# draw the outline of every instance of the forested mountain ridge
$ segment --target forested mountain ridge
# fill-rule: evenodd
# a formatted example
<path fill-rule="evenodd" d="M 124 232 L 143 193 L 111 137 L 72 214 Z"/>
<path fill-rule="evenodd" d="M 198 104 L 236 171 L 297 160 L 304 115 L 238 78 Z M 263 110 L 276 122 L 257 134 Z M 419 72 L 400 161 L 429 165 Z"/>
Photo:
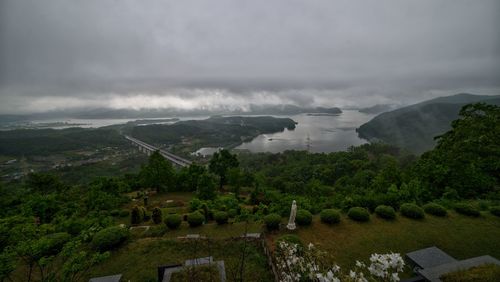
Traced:
<path fill-rule="evenodd" d="M 500 105 L 500 95 L 493 96 L 479 95 L 475 95 L 462 93 L 453 96 L 441 97 L 381 114 L 359 127 L 357 131 L 360 137 L 372 141 L 380 141 L 403 148 L 418 154 L 422 153 L 433 148 L 436 144 L 434 137 L 442 134 L 451 128 L 451 122 L 456 119 L 461 108 L 465 105 L 474 102 L 480 102 L 491 104 Z"/>

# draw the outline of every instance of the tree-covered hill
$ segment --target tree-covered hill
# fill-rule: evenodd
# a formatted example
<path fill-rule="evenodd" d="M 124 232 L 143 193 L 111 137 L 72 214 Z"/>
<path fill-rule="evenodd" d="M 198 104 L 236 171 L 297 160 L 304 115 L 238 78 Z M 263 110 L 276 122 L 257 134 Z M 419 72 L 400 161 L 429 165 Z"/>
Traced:
<path fill-rule="evenodd" d="M 0 155 L 8 155 L 13 156 L 22 155 L 26 156 L 33 155 L 49 155 L 60 152 L 72 150 L 91 149 L 113 146 L 126 146 L 127 142 L 116 130 L 104 128 L 98 129 L 70 128 L 61 130 L 51 129 L 33 129 L 4 131 L 0 131 Z"/>
<path fill-rule="evenodd" d="M 286 118 L 277 118 L 268 116 L 250 117 L 244 117 L 238 116 L 226 117 L 217 116 L 202 120 L 193 120 L 183 121 L 170 125 L 160 125 L 138 126 L 131 129 L 131 136 L 152 144 L 179 144 L 183 143 L 193 149 L 200 147 L 212 146 L 219 147 L 235 145 L 239 144 L 245 140 L 251 140 L 260 134 L 277 132 L 282 131 L 286 128 L 291 129 L 295 129 L 295 123 L 292 119 Z"/>
<path fill-rule="evenodd" d="M 457 118 L 460 110 L 464 105 L 474 102 L 482 102 L 490 104 L 500 105 L 500 96 L 490 96 L 466 94 L 459 94 L 446 97 L 441 97 L 392 111 L 383 113 L 377 116 L 370 121 L 362 125 L 358 129 L 358 133 L 360 137 L 371 141 L 380 141 L 403 148 L 415 153 L 419 154 L 431 149 L 436 145 L 434 137 L 442 134 L 451 128 L 451 122 Z"/>

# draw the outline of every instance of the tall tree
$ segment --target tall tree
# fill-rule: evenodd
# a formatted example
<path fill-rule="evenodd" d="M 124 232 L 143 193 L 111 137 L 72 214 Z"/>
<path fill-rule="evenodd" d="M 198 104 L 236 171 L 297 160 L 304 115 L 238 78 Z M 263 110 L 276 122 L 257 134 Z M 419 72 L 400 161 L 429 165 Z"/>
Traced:
<path fill-rule="evenodd" d="M 206 173 L 206 167 L 195 164 L 191 164 L 189 167 L 185 167 L 181 169 L 177 176 L 177 189 L 181 191 L 197 191 L 198 180 L 202 174 Z"/>
<path fill-rule="evenodd" d="M 236 155 L 231 154 L 228 150 L 224 149 L 219 152 L 214 153 L 210 162 L 209 167 L 209 171 L 219 176 L 219 188 L 223 189 L 222 188 L 227 181 L 227 177 L 229 169 L 233 168 L 237 168 L 239 165 L 238 159 L 237 159 Z"/>
<path fill-rule="evenodd" d="M 416 169 L 418 176 L 427 187 L 433 197 L 440 197 L 448 188 L 457 191 L 460 196 L 465 198 L 474 197 L 487 193 L 492 192 L 499 187 L 500 175 L 500 107 L 481 103 L 465 105 L 459 113 L 460 118 L 453 121 L 451 130 L 436 138 L 438 143 L 435 149 L 424 154 L 418 163 Z"/>
<path fill-rule="evenodd" d="M 156 189 L 157 192 L 159 192 L 171 190 L 174 184 L 175 173 L 171 163 L 166 160 L 159 152 L 160 151 L 155 151 L 150 157 L 147 165 L 143 166 L 140 173 L 142 181 L 144 185 L 150 188 Z"/>
<path fill-rule="evenodd" d="M 199 177 L 197 187 L 198 187 L 197 192 L 199 198 L 203 200 L 211 200 L 215 199 L 216 195 L 215 191 L 216 187 L 216 185 L 212 175 L 207 173 L 204 173 Z"/>

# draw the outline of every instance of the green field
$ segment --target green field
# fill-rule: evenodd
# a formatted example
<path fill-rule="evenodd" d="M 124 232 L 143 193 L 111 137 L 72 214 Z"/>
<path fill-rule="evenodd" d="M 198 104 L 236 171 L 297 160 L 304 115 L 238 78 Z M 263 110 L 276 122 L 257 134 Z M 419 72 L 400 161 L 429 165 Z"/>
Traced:
<path fill-rule="evenodd" d="M 435 245 L 457 259 L 463 259 L 487 254 L 500 259 L 500 218 L 485 213 L 479 218 L 468 217 L 449 212 L 448 217 L 441 218 L 428 215 L 422 220 L 409 219 L 398 215 L 396 219 L 390 222 L 372 215 L 370 221 L 365 223 L 355 222 L 344 216 L 339 224 L 329 226 L 320 222 L 319 218 L 315 217 L 311 226 L 307 227 L 299 227 L 295 232 L 281 231 L 268 237 L 270 244 L 282 234 L 293 233 L 298 235 L 305 244 L 312 243 L 322 250 L 328 252 L 341 267 L 347 268 L 353 266 L 356 260 L 367 260 L 372 253 L 378 253 L 397 252 L 403 255 L 408 252 Z"/>
<path fill-rule="evenodd" d="M 408 252 L 435 245 L 459 260 L 487 254 L 500 258 L 500 219 L 484 212 L 480 218 L 473 218 L 450 212 L 447 217 L 441 218 L 428 215 L 422 220 L 413 220 L 398 215 L 396 220 L 388 221 L 371 214 L 370 222 L 363 223 L 355 222 L 344 216 L 339 224 L 327 225 L 320 222 L 319 217 L 315 217 L 311 226 L 299 228 L 293 232 L 284 230 L 268 234 L 266 238 L 269 244 L 273 244 L 276 238 L 284 234 L 293 233 L 299 236 L 305 244 L 312 242 L 320 249 L 327 252 L 333 261 L 346 270 L 352 268 L 356 260 L 367 260 L 372 253 L 398 252 L 403 255 Z M 168 230 L 162 225 L 154 226 L 148 231 L 134 229 L 132 242 L 113 253 L 112 257 L 92 270 L 92 275 L 103 275 L 123 272 L 126 278 L 132 281 L 146 281 L 152 276 L 157 265 L 181 262 L 185 259 L 209 255 L 207 240 L 200 243 L 186 242 L 175 238 L 189 234 L 200 234 L 216 241 L 210 248 L 216 258 L 234 261 L 238 255 L 239 250 L 231 244 L 238 244 L 230 239 L 245 233 L 245 223 L 237 223 L 220 226 L 213 223 L 192 229 L 184 222 L 180 229 L 174 231 Z M 249 263 L 249 272 L 254 268 L 259 268 L 258 273 L 266 273 L 265 277 L 270 279 L 268 267 L 263 263 L 259 265 L 257 257 L 265 258 L 262 253 L 256 252 L 254 261 Z M 262 232 L 261 223 L 252 223 L 247 226 L 248 232 Z M 261 276 L 247 275 L 248 281 L 260 281 Z M 407 268 L 405 276 L 409 276 L 412 272 Z M 161 236 L 157 238 L 146 238 L 149 236 Z M 228 274 L 228 281 L 232 280 Z M 132 264 L 127 261 L 137 262 Z"/>
<path fill-rule="evenodd" d="M 210 256 L 213 256 L 215 260 L 224 260 L 226 270 L 226 274 L 228 281 L 238 281 L 240 259 L 245 247 L 247 259 L 245 260 L 243 276 L 245 281 L 273 281 L 271 272 L 268 270 L 266 258 L 261 249 L 257 244 L 249 243 L 245 246 L 242 241 L 237 241 L 199 240 L 190 242 L 160 238 L 149 238 L 138 240 L 130 243 L 114 252 L 111 257 L 104 262 L 92 269 L 88 277 L 102 276 L 123 273 L 123 281 L 138 281 L 142 282 L 151 281 L 157 281 L 157 267 L 163 265 L 182 263 L 187 259 Z"/>

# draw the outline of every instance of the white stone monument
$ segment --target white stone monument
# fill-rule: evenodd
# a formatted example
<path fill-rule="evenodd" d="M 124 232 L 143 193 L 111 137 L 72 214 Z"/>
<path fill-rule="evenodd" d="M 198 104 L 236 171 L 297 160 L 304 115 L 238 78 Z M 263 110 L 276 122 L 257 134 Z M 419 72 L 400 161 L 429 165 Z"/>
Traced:
<path fill-rule="evenodd" d="M 297 208 L 296 202 L 297 201 L 293 200 L 291 208 L 291 210 L 288 224 L 287 225 L 287 229 L 291 230 L 295 230 L 296 228 L 295 220 Z"/>

